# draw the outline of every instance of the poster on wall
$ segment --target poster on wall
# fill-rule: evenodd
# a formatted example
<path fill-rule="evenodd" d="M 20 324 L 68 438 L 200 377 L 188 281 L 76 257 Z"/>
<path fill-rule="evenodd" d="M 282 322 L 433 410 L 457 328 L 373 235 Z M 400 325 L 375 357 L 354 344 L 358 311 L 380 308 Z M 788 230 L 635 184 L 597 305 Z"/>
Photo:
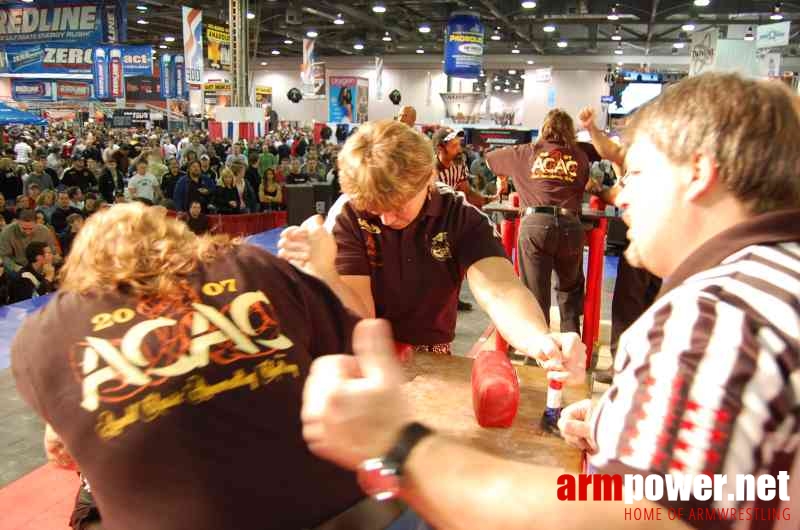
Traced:
<path fill-rule="evenodd" d="M 90 43 L 103 42 L 115 43 L 127 40 L 127 2 L 114 0 L 50 0 L 46 2 L 0 2 L 0 43 L 45 42 L 51 44 L 57 43 L 78 42 Z"/>
<path fill-rule="evenodd" d="M 202 84 L 203 68 L 202 18 L 202 10 L 199 9 L 182 6 L 183 35 L 185 66 L 185 82 L 189 84 Z"/>
<path fill-rule="evenodd" d="M 329 122 L 338 123 L 360 123 L 367 121 L 368 97 L 368 79 L 346 76 L 330 76 L 329 81 Z M 360 117 L 359 112 L 363 113 Z"/>
<path fill-rule="evenodd" d="M 206 48 L 206 55 L 209 68 L 216 69 L 230 70 L 231 66 L 231 50 L 230 33 L 228 27 L 216 24 L 206 23 L 205 26 Z"/>
<path fill-rule="evenodd" d="M 260 106 L 266 108 L 272 108 L 272 87 L 262 86 L 255 86 L 255 102 L 256 106 Z"/>

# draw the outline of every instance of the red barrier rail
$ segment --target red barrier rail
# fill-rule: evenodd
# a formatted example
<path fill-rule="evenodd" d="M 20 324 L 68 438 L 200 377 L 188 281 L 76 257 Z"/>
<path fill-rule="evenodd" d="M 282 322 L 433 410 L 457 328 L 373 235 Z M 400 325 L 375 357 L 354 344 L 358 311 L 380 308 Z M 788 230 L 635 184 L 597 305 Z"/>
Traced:
<path fill-rule="evenodd" d="M 246 236 L 266 231 L 287 225 L 287 211 L 274 211 L 251 214 L 242 214 L 222 215 L 216 214 L 208 215 L 209 225 L 211 232 L 227 234 L 234 237 Z M 177 212 L 170 212 L 170 215 L 177 215 Z"/>

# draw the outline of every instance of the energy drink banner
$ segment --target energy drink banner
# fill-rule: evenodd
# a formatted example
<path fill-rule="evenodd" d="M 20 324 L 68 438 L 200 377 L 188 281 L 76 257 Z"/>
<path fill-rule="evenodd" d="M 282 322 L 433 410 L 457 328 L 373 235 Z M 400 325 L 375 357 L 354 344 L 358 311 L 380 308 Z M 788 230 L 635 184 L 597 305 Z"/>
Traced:
<path fill-rule="evenodd" d="M 174 99 L 188 99 L 188 84 L 185 78 L 185 71 L 184 56 L 179 54 L 174 56 L 173 60 L 175 73 L 175 92 Z"/>
<path fill-rule="evenodd" d="M 51 0 L 33 3 L 0 1 L 0 43 L 43 42 L 51 43 L 82 42 L 86 43 L 109 42 L 115 43 L 127 40 L 127 2 L 123 0 Z"/>
<path fill-rule="evenodd" d="M 115 47 L 101 46 L 71 45 L 29 44 L 27 45 L 8 45 L 0 53 L 0 75 L 19 77 L 59 77 L 65 75 L 89 79 L 97 68 L 94 59 L 100 58 L 107 63 L 111 49 L 117 49 L 125 70 L 125 75 L 152 75 L 151 46 L 119 46 Z M 102 54 L 96 54 L 96 50 L 102 50 Z"/>
<path fill-rule="evenodd" d="M 184 52 L 185 60 L 185 82 L 191 84 L 202 84 L 203 64 L 202 21 L 202 10 L 183 6 L 182 11 Z"/>
<path fill-rule="evenodd" d="M 362 123 L 367 121 L 368 95 L 368 80 L 363 78 L 338 76 L 332 76 L 328 79 L 330 84 L 329 113 L 329 122 L 338 123 Z"/>
<path fill-rule="evenodd" d="M 207 54 L 208 66 L 213 69 L 219 69 L 230 70 L 231 66 L 231 46 L 229 29 L 223 26 L 207 23 L 205 25 L 205 34 L 207 46 Z"/>
<path fill-rule="evenodd" d="M 44 80 L 36 80 L 12 79 L 12 96 L 15 101 L 87 101 L 93 98 L 92 89 L 92 83 L 88 81 L 74 81 L 60 80 L 56 81 Z"/>

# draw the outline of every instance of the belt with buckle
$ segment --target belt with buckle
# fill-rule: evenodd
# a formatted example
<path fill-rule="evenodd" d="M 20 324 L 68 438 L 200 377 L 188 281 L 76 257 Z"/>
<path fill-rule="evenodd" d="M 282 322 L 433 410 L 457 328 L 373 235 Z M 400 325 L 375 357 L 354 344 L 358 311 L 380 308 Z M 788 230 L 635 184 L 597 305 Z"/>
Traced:
<path fill-rule="evenodd" d="M 527 207 L 524 212 L 524 215 L 535 214 L 533 213 L 545 214 L 549 214 L 555 216 L 561 215 L 566 216 L 570 216 L 577 217 L 577 213 L 571 210 L 563 208 L 552 206 L 536 206 L 534 207 Z"/>

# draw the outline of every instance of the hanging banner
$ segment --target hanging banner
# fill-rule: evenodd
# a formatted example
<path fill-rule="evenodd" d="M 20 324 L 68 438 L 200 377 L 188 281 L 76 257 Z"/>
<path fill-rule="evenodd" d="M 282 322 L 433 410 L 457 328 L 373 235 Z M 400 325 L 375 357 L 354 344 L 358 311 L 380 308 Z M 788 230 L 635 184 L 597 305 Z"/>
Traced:
<path fill-rule="evenodd" d="M 698 75 L 701 73 L 712 70 L 715 62 L 719 31 L 717 28 L 711 28 L 705 31 L 693 33 L 690 51 L 690 66 L 689 75 Z"/>
<path fill-rule="evenodd" d="M 478 78 L 482 69 L 484 38 L 484 27 L 477 14 L 466 13 L 452 13 L 445 30 L 444 57 L 444 73 L 449 76 L 464 78 Z"/>
<path fill-rule="evenodd" d="M 272 107 L 272 87 L 262 86 L 255 86 L 255 103 L 257 106 L 268 107 Z"/>
<path fill-rule="evenodd" d="M 791 21 L 785 21 L 771 24 L 761 25 L 757 26 L 757 48 L 772 48 L 785 46 L 789 45 Z"/>
<path fill-rule="evenodd" d="M 375 57 L 376 79 L 376 97 L 377 101 L 382 102 L 384 97 L 383 92 L 382 78 L 383 76 L 383 57 Z"/>
<path fill-rule="evenodd" d="M 203 68 L 202 22 L 202 10 L 183 6 L 182 8 L 183 34 L 185 65 L 185 82 L 191 84 L 202 84 Z"/>
<path fill-rule="evenodd" d="M 205 23 L 205 31 L 208 68 L 230 70 L 231 66 L 231 50 L 230 33 L 228 27 L 214 24 Z"/>
<path fill-rule="evenodd" d="M 101 42 L 119 42 L 127 40 L 127 2 L 112 0 L 50 0 L 35 3 L 17 2 L 0 2 L 0 43 L 44 42 L 50 44 L 72 42 L 94 43 Z"/>
<path fill-rule="evenodd" d="M 162 99 L 170 99 L 175 97 L 175 70 L 173 58 L 172 54 L 162 54 L 160 61 L 160 91 Z"/>
<path fill-rule="evenodd" d="M 0 53 L 0 76 L 31 77 L 73 75 L 88 79 L 91 78 L 96 68 L 97 51 L 102 50 L 101 58 L 108 62 L 112 48 L 118 50 L 127 76 L 142 75 L 152 75 L 152 46 L 106 46 L 30 44 L 28 45 L 8 45 Z"/>
<path fill-rule="evenodd" d="M 301 65 L 301 91 L 305 99 L 320 99 L 325 97 L 326 87 L 326 71 L 324 63 L 318 62 L 315 50 L 315 39 L 303 39 L 303 62 Z"/>
<path fill-rule="evenodd" d="M 185 70 L 184 57 L 180 54 L 175 56 L 173 60 L 175 72 L 175 99 L 188 99 L 188 85 L 185 79 Z"/>

